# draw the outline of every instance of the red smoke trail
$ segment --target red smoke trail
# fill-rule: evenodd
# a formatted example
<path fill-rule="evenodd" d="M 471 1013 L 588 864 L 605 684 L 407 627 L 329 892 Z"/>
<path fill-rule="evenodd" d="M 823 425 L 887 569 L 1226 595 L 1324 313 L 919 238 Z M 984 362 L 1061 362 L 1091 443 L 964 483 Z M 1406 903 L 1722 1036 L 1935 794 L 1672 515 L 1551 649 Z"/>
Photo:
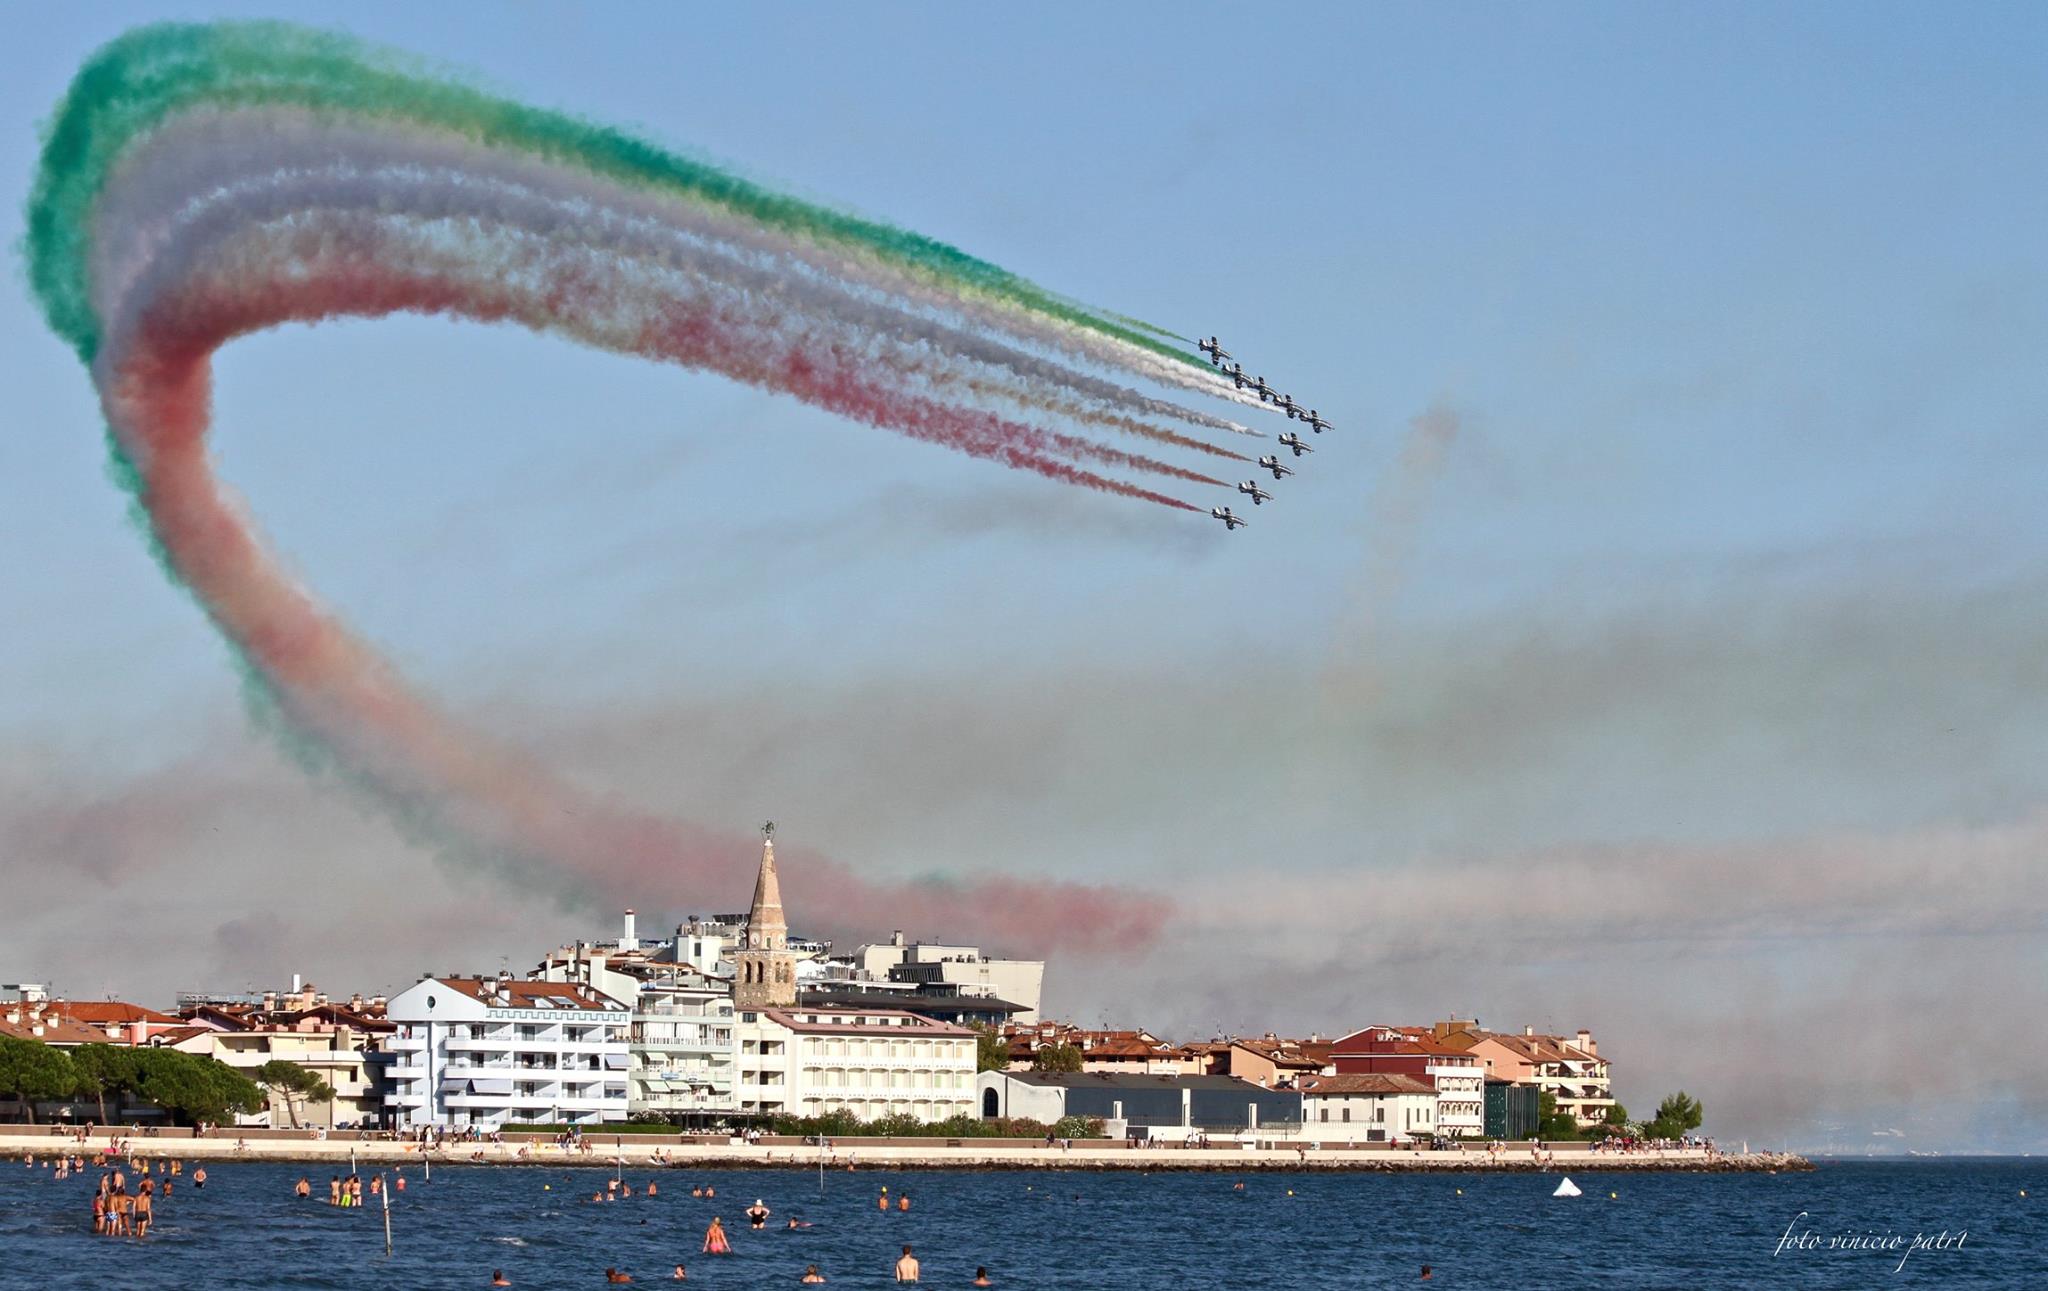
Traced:
<path fill-rule="evenodd" d="M 392 272 L 331 235 L 317 274 L 199 278 L 150 307 L 104 384 L 108 420 L 138 468 L 141 500 L 169 561 L 293 719 L 402 812 L 459 850 L 518 865 L 523 874 L 567 870 L 579 892 L 597 900 L 694 902 L 722 887 L 741 896 L 746 842 L 593 802 L 519 755 L 478 741 L 407 690 L 385 661 L 327 614 L 268 554 L 212 473 L 203 438 L 210 422 L 210 354 L 230 337 L 290 320 L 417 310 L 577 330 L 577 310 L 597 308 L 569 277 L 553 281 L 543 305 L 517 288 Z M 1157 935 L 1170 907 L 1159 899 L 1081 884 L 1025 884 L 1014 880 L 873 882 L 829 861 L 794 858 L 792 893 L 816 892 L 825 922 L 873 927 L 921 920 L 993 942 L 1036 950 L 1108 951 L 1138 948 Z M 715 310 L 668 318 L 644 341 L 675 361 L 782 367 L 772 385 L 861 418 L 1059 478 L 1180 507 L 1187 504 L 1081 471 L 1043 454 L 1096 448 L 980 413 L 962 413 L 919 399 L 899 405 L 836 356 L 813 357 L 794 346 L 781 354 L 737 353 Z"/>

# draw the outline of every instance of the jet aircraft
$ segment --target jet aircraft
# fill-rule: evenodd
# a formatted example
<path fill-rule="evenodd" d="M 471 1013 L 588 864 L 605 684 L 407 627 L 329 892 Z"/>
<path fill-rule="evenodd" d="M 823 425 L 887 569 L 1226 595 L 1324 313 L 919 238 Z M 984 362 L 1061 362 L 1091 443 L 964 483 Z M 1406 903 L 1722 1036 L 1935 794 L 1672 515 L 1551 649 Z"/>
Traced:
<path fill-rule="evenodd" d="M 1211 509 L 1211 516 L 1222 521 L 1226 524 L 1226 531 L 1231 531 L 1238 527 L 1248 525 L 1248 521 L 1233 514 L 1228 507 Z"/>
<path fill-rule="evenodd" d="M 1292 468 L 1284 465 L 1278 460 L 1277 455 L 1268 455 L 1258 459 L 1258 465 L 1271 471 L 1276 481 L 1282 478 L 1294 474 Z"/>
<path fill-rule="evenodd" d="M 1222 360 L 1234 357 L 1221 347 L 1218 337 L 1213 336 L 1198 343 L 1198 350 L 1208 356 L 1213 366 L 1220 367 Z"/>
<path fill-rule="evenodd" d="M 1303 441 L 1292 431 L 1279 436 L 1277 442 L 1282 445 L 1291 449 L 1295 457 L 1314 451 L 1310 445 Z"/>
<path fill-rule="evenodd" d="M 1279 407 L 1285 411 L 1287 416 L 1291 419 L 1295 418 L 1297 414 L 1303 411 L 1302 406 L 1295 403 L 1290 395 L 1277 395 L 1274 400 Z"/>
<path fill-rule="evenodd" d="M 1231 368 L 1223 369 L 1225 373 L 1231 377 L 1237 389 L 1241 390 L 1252 383 L 1252 379 L 1244 374 L 1241 363 L 1236 363 Z"/>
<path fill-rule="evenodd" d="M 1276 394 L 1261 375 L 1251 383 L 1258 393 L 1262 402 L 1270 401 Z"/>
<path fill-rule="evenodd" d="M 1312 409 L 1301 417 L 1311 428 L 1314 432 L 1320 434 L 1323 430 L 1332 428 L 1332 424 L 1321 418 L 1316 410 Z"/>
<path fill-rule="evenodd" d="M 1264 501 L 1271 499 L 1273 495 L 1259 487 L 1255 480 L 1247 480 L 1239 483 L 1237 487 L 1238 491 L 1250 497 L 1255 506 L 1262 505 Z"/>

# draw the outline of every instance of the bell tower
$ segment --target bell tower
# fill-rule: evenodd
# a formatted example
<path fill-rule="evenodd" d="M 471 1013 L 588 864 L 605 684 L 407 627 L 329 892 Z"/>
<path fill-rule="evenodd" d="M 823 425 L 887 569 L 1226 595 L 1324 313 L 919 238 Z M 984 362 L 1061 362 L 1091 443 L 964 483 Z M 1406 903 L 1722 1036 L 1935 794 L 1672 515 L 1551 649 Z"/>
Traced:
<path fill-rule="evenodd" d="M 763 824 L 764 846 L 752 904 L 740 948 L 735 952 L 734 1007 L 749 1010 L 793 1006 L 797 1000 L 795 956 L 787 947 L 787 933 L 773 848 L 773 821 Z"/>

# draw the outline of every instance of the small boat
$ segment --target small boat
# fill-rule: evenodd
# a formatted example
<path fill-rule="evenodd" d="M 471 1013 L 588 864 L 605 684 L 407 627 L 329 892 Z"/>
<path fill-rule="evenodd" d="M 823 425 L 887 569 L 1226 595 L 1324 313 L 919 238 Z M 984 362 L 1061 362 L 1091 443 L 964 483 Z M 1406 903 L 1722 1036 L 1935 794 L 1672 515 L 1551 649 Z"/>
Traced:
<path fill-rule="evenodd" d="M 1575 1197 L 1581 1195 L 1581 1190 L 1567 1177 L 1560 1182 L 1552 1195 L 1558 1197 Z"/>

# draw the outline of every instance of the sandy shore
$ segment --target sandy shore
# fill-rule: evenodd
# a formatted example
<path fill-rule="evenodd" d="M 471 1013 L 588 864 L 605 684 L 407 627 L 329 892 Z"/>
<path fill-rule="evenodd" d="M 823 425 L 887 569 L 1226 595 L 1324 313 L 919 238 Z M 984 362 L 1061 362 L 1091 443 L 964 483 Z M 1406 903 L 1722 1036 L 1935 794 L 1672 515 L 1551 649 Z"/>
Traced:
<path fill-rule="evenodd" d="M 883 1169 L 1220 1171 L 1534 1171 L 1650 1170 L 1705 1172 L 1811 1170 L 1805 1158 L 1777 1153 L 1709 1154 L 1702 1149 L 1620 1153 L 1592 1152 L 1579 1145 L 1560 1145 L 1539 1159 L 1524 1144 L 1492 1156 L 1484 1151 L 1298 1148 L 1141 1148 L 1076 1141 L 1071 1148 L 979 1144 L 975 1142 L 871 1145 L 838 1142 L 828 1155 L 815 1146 L 666 1140 L 644 1141 L 646 1136 L 587 1136 L 585 1150 L 567 1150 L 550 1143 L 453 1143 L 423 1154 L 418 1144 L 371 1140 L 318 1139 L 309 1135 L 238 1139 L 231 1130 L 205 1138 L 129 1136 L 126 1149 L 133 1156 L 186 1160 L 378 1165 L 537 1165 L 605 1167 L 619 1161 L 629 1168 L 750 1169 L 775 1168 L 818 1169 L 822 1154 L 829 1169 Z M 103 1153 L 110 1139 L 103 1131 L 82 1145 L 74 1137 L 0 1132 L 0 1152 L 12 1157 Z"/>

